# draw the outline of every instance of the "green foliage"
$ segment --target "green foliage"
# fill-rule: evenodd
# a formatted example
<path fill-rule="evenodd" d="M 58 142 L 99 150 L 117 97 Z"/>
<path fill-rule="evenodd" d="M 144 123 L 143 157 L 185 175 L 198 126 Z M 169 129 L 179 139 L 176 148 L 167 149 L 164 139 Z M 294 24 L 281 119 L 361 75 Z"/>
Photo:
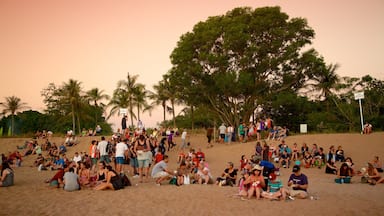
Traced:
<path fill-rule="evenodd" d="M 179 89 L 186 104 L 196 104 L 195 98 L 200 99 L 199 104 L 206 106 L 209 110 L 219 116 L 221 121 L 238 125 L 240 119 L 245 119 L 252 114 L 259 102 L 271 95 L 287 90 L 298 90 L 303 84 L 307 74 L 316 69 L 307 60 L 309 55 L 317 61 L 316 54 L 313 50 L 302 52 L 303 47 L 310 44 L 314 34 L 313 30 L 307 26 L 306 20 L 299 18 L 289 19 L 288 15 L 281 12 L 279 7 L 267 7 L 253 10 L 249 8 L 236 8 L 222 16 L 210 17 L 206 22 L 200 22 L 193 27 L 193 32 L 184 34 L 170 57 L 174 68 L 168 73 L 173 81 L 172 85 L 175 89 Z"/>

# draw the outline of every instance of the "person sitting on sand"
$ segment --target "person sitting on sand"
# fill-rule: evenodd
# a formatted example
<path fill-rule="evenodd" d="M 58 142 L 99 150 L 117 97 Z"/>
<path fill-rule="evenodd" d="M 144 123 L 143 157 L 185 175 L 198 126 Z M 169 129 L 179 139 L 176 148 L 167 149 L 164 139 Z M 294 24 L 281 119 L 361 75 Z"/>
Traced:
<path fill-rule="evenodd" d="M 320 170 L 326 163 L 326 154 L 325 156 L 324 151 L 322 147 L 321 146 L 313 158 L 313 160 L 312 165 L 319 168 Z M 334 158 L 333 159 L 334 161 Z"/>
<path fill-rule="evenodd" d="M 374 156 L 374 158 L 372 162 L 372 165 L 376 168 L 378 172 L 382 173 L 383 171 L 383 164 L 380 160 L 378 156 Z"/>
<path fill-rule="evenodd" d="M 380 175 L 376 168 L 374 167 L 372 163 L 368 163 L 368 168 L 366 169 L 366 173 L 364 173 L 362 174 L 368 177 L 368 183 L 370 183 L 372 185 L 376 185 L 376 184 L 384 182 L 384 178 Z"/>
<path fill-rule="evenodd" d="M 269 176 L 269 180 L 267 188 L 267 191 L 263 191 L 261 195 L 264 198 L 272 200 L 285 200 L 286 198 L 287 193 L 285 189 L 283 187 L 281 180 L 277 179 L 277 176 L 273 173 L 272 172 Z"/>
<path fill-rule="evenodd" d="M 248 179 L 249 175 L 250 177 L 248 170 L 245 170 L 245 168 L 242 172 L 242 176 L 239 181 L 238 185 L 239 189 L 239 191 L 237 195 L 241 197 L 248 197 L 248 191 L 250 187 L 251 184 L 250 183 L 246 184 L 243 183 Z"/>
<path fill-rule="evenodd" d="M 82 187 L 86 186 L 90 184 L 90 170 L 88 166 L 84 163 L 83 162 L 79 162 L 79 171 L 78 169 L 79 182 Z"/>
<path fill-rule="evenodd" d="M 326 164 L 326 166 L 325 173 L 330 174 L 337 174 L 338 170 L 336 164 L 335 166 L 335 162 L 334 159 L 329 159 Z"/>
<path fill-rule="evenodd" d="M 185 162 L 183 160 L 180 164 L 179 168 L 177 170 L 177 185 L 180 186 L 184 184 L 189 184 L 190 180 L 189 173 L 189 171 Z"/>
<path fill-rule="evenodd" d="M 72 167 L 70 167 L 67 172 L 66 171 L 63 177 L 63 181 L 64 187 L 63 187 L 65 191 L 73 191 L 80 190 L 80 184 L 78 175 L 75 173 L 74 172 L 74 168 Z"/>
<path fill-rule="evenodd" d="M 99 162 L 98 163 L 98 170 L 96 174 L 96 178 L 94 183 L 92 184 L 95 186 L 96 186 L 102 183 L 102 182 L 106 182 L 107 178 L 106 179 L 108 171 L 106 168 L 106 164 L 105 161 L 101 161 Z"/>
<path fill-rule="evenodd" d="M 168 170 L 168 166 L 167 165 L 169 161 L 168 155 L 164 155 L 163 157 L 164 159 L 156 164 L 154 166 L 152 169 L 151 175 L 155 180 L 157 185 L 160 186 L 162 181 L 167 180 L 171 179 L 170 178 L 173 174 L 172 172 Z"/>
<path fill-rule="evenodd" d="M 302 163 L 305 167 L 306 168 L 310 168 L 312 165 L 313 158 L 311 154 L 311 152 L 310 154 L 307 150 L 304 155 Z"/>
<path fill-rule="evenodd" d="M 246 198 L 251 199 L 256 193 L 256 199 L 260 199 L 261 198 L 262 188 L 266 187 L 265 186 L 265 183 L 264 178 L 262 174 L 263 167 L 261 167 L 261 166 L 257 164 L 252 168 L 251 173 L 247 179 L 244 182 L 245 185 L 250 184 L 250 187 L 248 191 L 248 197 Z"/>
<path fill-rule="evenodd" d="M 65 172 L 69 170 L 69 168 L 67 167 L 63 168 L 59 168 L 57 172 L 55 174 L 51 179 L 48 179 L 44 182 L 49 183 L 50 188 L 51 187 L 60 188 L 63 184 L 63 179 Z"/>
<path fill-rule="evenodd" d="M 349 167 L 347 163 L 344 162 L 341 166 L 337 173 L 337 178 L 335 180 L 336 183 L 350 183 L 351 181 L 352 175 L 352 171 Z"/>
<path fill-rule="evenodd" d="M 289 193 L 290 197 L 294 198 L 296 197 L 302 199 L 304 199 L 308 197 L 307 188 L 308 190 L 308 179 L 306 175 L 302 173 L 301 172 L 300 166 L 296 165 L 293 168 L 292 172 L 293 172 L 290 176 L 288 182 L 288 186 L 292 188 L 289 191 Z"/>
<path fill-rule="evenodd" d="M 236 184 L 237 174 L 237 172 L 238 170 L 234 168 L 234 164 L 232 162 L 228 162 L 228 166 L 224 171 L 221 176 L 216 179 L 216 185 L 224 186 L 227 185 L 232 186 Z"/>
<path fill-rule="evenodd" d="M 347 164 L 352 173 L 352 177 L 353 176 L 356 174 L 354 164 L 351 157 L 346 157 L 348 158 L 345 158 L 344 162 Z"/>
<path fill-rule="evenodd" d="M 338 148 L 335 153 L 335 160 L 341 162 L 345 160 L 344 151 L 342 148 L 342 146 L 338 146 Z"/>
<path fill-rule="evenodd" d="M 213 183 L 212 176 L 208 167 L 209 166 L 206 166 L 205 162 L 199 162 L 198 164 L 198 168 L 197 172 L 195 176 L 195 181 L 196 179 L 199 184 L 211 184 Z"/>
<path fill-rule="evenodd" d="M 40 152 L 36 158 L 34 162 L 34 166 L 38 167 L 40 164 L 44 164 L 45 163 L 45 159 Z"/>
<path fill-rule="evenodd" d="M 370 123 L 366 122 L 363 127 L 363 132 L 364 134 L 368 134 L 372 133 L 372 125 Z"/>
<path fill-rule="evenodd" d="M 96 190 L 104 190 L 109 189 L 116 190 L 123 189 L 124 187 L 122 179 L 118 173 L 114 170 L 113 170 L 112 166 L 108 165 L 106 167 L 108 171 L 107 172 L 107 176 L 106 181 L 101 183 L 94 188 Z"/>
<path fill-rule="evenodd" d="M 3 161 L 1 164 L 0 181 L 0 187 L 5 187 L 12 186 L 14 183 L 14 172 L 7 161 Z"/>

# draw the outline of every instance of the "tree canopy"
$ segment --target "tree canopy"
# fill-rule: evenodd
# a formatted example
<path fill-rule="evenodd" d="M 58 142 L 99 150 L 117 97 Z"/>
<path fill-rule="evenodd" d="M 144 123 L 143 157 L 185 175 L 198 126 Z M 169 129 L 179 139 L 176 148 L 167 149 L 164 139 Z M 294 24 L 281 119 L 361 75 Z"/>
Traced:
<path fill-rule="evenodd" d="M 280 7 L 267 7 L 258 9 L 244 8 L 236 8 L 221 16 L 210 17 L 204 22 L 200 22 L 194 26 L 193 31 L 182 35 L 176 47 L 171 54 L 171 60 L 173 67 L 169 74 L 173 83 L 174 88 L 180 89 L 180 94 L 188 95 L 192 93 L 194 97 L 184 97 L 185 102 L 194 104 L 195 98 L 199 98 L 199 103 L 205 105 L 225 122 L 237 125 L 241 119 L 247 119 L 254 111 L 258 105 L 268 100 L 272 96 L 283 91 L 297 92 L 309 79 L 312 73 L 324 66 L 323 61 L 313 49 L 306 49 L 314 37 L 314 31 L 307 25 L 307 21 L 302 18 L 291 18 L 286 14 L 280 11 Z"/>

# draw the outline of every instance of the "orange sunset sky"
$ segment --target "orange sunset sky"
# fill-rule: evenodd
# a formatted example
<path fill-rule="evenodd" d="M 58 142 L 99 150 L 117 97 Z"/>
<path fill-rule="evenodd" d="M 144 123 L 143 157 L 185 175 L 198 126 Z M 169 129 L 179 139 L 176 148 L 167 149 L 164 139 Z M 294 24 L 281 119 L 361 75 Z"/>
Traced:
<path fill-rule="evenodd" d="M 316 34 L 313 46 L 324 58 L 328 64 L 339 64 L 338 75 L 360 77 L 367 74 L 380 79 L 384 79 L 383 67 L 384 33 L 384 0 L 353 1 L 347 0 L 323 0 L 319 1 L 301 0 L 198 0 L 191 1 L 171 0 L 148 1 L 112 0 L 0 0 L 0 102 L 5 101 L 5 97 L 15 95 L 33 109 L 41 111 L 45 108 L 39 92 L 51 82 L 60 85 L 71 78 L 80 81 L 84 91 L 96 87 L 111 95 L 118 81 L 126 78 L 127 73 L 139 75 L 138 82 L 145 84 L 148 90 L 152 90 L 152 86 L 162 79 L 162 75 L 171 68 L 169 57 L 181 35 L 189 31 L 200 21 L 204 21 L 210 16 L 221 15 L 236 7 L 248 6 L 254 8 L 266 6 L 278 6 L 291 17 L 305 17 Z M 141 118 L 146 126 L 154 126 L 163 119 L 160 107 L 150 116 L 146 114 Z M 116 116 L 110 123 L 119 125 L 119 120 Z"/>

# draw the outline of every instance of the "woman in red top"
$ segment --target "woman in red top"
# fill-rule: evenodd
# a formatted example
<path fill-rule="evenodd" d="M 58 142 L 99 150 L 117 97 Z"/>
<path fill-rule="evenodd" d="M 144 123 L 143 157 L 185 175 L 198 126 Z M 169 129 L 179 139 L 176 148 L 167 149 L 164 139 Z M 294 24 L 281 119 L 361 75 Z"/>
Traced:
<path fill-rule="evenodd" d="M 252 170 L 251 172 L 252 172 L 250 176 L 244 181 L 244 185 L 246 185 L 250 184 L 250 187 L 248 191 L 248 199 L 250 199 L 256 192 L 256 199 L 260 199 L 261 197 L 262 188 L 266 187 L 265 186 L 265 184 L 264 177 L 260 174 L 262 174 L 262 169 L 264 168 L 258 165 L 255 165 Z"/>

